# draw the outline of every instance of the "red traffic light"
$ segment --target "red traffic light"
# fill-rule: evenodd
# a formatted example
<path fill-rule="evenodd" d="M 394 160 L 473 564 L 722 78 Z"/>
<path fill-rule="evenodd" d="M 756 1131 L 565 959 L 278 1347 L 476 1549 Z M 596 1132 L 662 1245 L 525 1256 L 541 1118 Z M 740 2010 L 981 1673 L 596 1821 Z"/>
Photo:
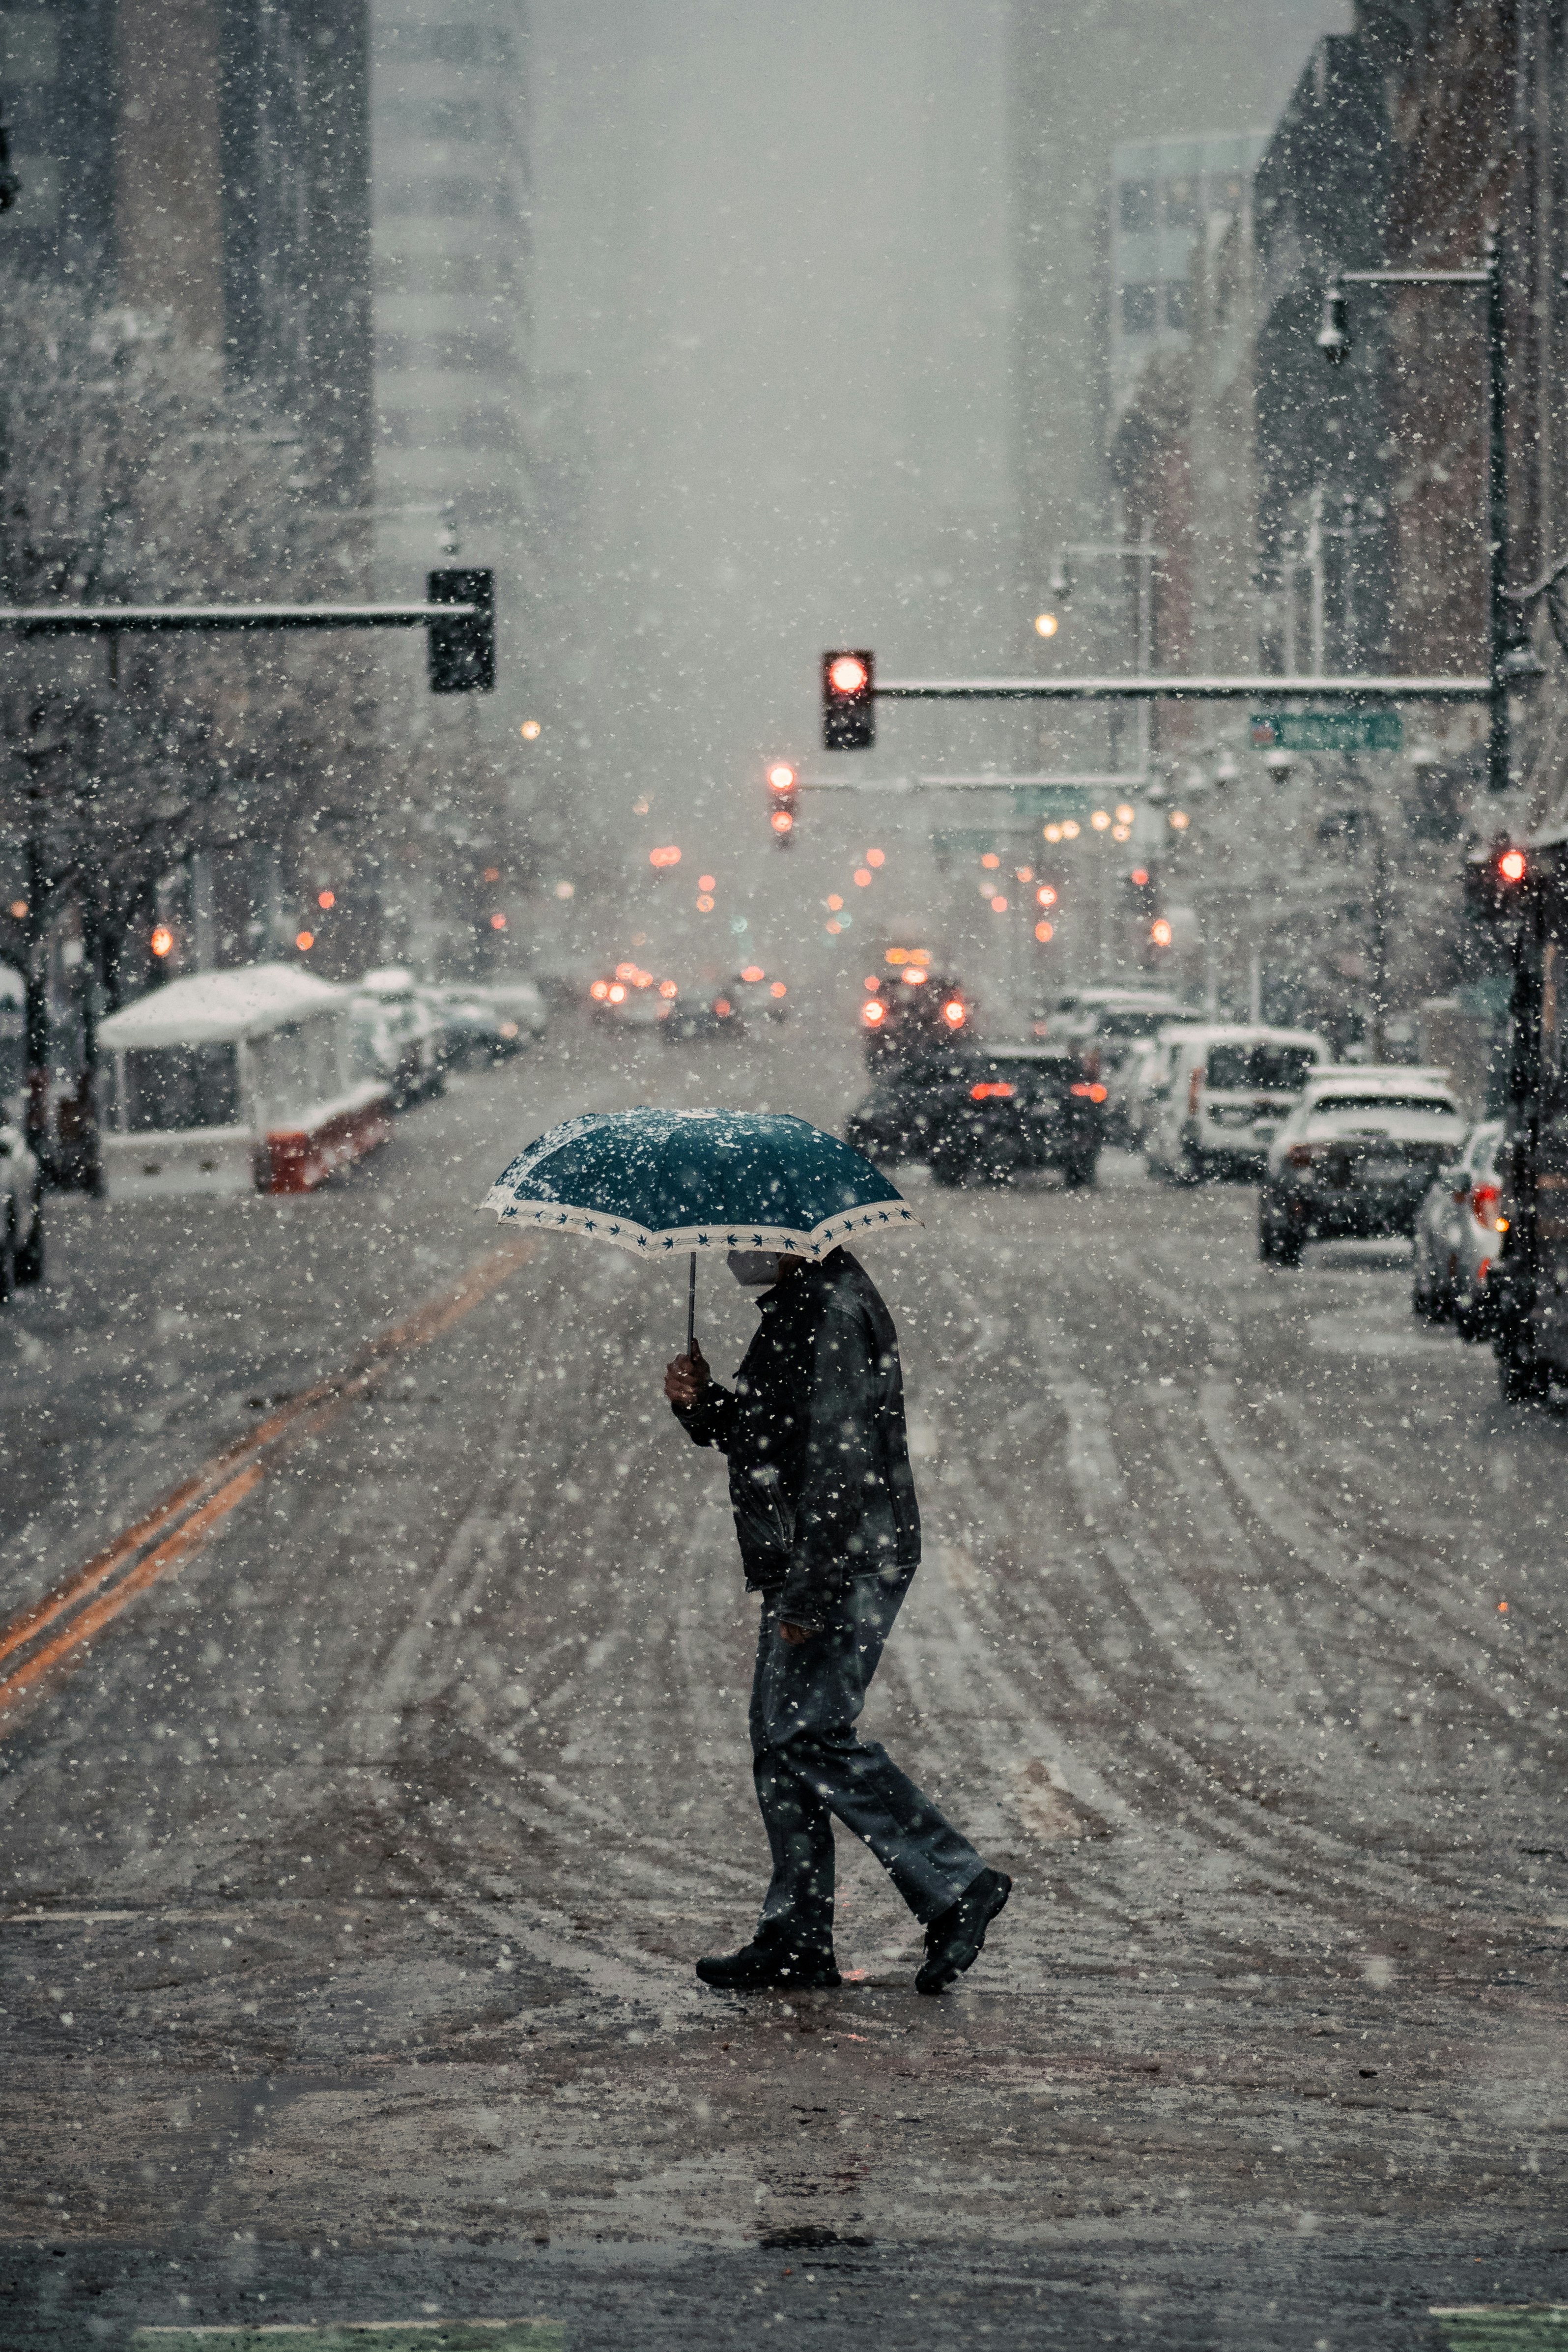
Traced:
<path fill-rule="evenodd" d="M 796 772 L 787 761 L 777 761 L 768 768 L 767 780 L 770 789 L 777 793 L 791 793 L 796 785 Z"/>
<path fill-rule="evenodd" d="M 1515 848 L 1505 851 L 1498 860 L 1498 873 L 1504 882 L 1516 885 L 1525 879 L 1528 869 L 1528 863 L 1524 851 Z"/>
<path fill-rule="evenodd" d="M 782 760 L 771 762 L 765 772 L 771 804 L 770 824 L 779 846 L 787 849 L 790 847 L 797 803 L 798 779 L 793 764 Z"/>
<path fill-rule="evenodd" d="M 870 749 L 874 741 L 874 657 L 869 650 L 831 650 L 822 656 L 822 719 L 824 749 L 831 751 Z"/>

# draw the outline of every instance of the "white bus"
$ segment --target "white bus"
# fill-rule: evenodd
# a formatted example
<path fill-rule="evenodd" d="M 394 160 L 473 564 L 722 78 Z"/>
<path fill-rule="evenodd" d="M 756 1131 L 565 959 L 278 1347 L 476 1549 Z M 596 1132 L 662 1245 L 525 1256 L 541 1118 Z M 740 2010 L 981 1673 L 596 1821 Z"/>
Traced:
<path fill-rule="evenodd" d="M 356 1069 L 350 1026 L 351 992 L 293 966 L 267 964 L 235 970 L 205 971 L 174 980 L 104 1019 L 99 1030 L 102 1168 L 109 1197 L 122 1201 L 180 1192 L 305 1192 L 379 1145 L 391 1134 L 387 1085 Z"/>

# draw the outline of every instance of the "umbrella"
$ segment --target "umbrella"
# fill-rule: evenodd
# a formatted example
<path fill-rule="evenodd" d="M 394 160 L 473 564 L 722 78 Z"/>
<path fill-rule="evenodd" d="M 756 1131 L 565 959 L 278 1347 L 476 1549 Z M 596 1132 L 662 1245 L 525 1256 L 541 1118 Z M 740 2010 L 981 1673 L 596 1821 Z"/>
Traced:
<path fill-rule="evenodd" d="M 580 1115 L 554 1127 L 516 1158 L 493 1185 L 486 1202 L 501 1220 L 603 1241 L 647 1259 L 689 1255 L 687 1354 L 693 1350 L 697 1256 L 704 1251 L 756 1250 L 788 1252 L 816 1259 L 848 1239 L 921 1222 L 891 1181 L 861 1154 L 841 1140 L 788 1113 L 646 1108 Z"/>

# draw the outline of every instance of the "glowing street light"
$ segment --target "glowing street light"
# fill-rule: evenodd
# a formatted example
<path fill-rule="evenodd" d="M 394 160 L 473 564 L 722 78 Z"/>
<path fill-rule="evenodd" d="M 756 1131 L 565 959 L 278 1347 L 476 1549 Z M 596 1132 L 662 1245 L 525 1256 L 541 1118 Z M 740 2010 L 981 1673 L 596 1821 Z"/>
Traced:
<path fill-rule="evenodd" d="M 1034 936 L 1040 944 L 1048 943 L 1053 936 L 1053 926 L 1048 921 L 1043 920 L 1036 924 Z"/>
<path fill-rule="evenodd" d="M 1109 813 L 1103 810 L 1097 810 L 1092 813 L 1090 822 L 1095 831 L 1102 834 L 1111 826 L 1113 821 Z"/>
<path fill-rule="evenodd" d="M 1036 634 L 1044 640 L 1053 638 L 1058 632 L 1060 624 L 1057 614 L 1049 611 L 1042 611 L 1035 616 L 1033 626 Z"/>
<path fill-rule="evenodd" d="M 1123 803 L 1117 806 L 1114 813 L 1116 824 L 1129 825 L 1134 822 L 1135 811 L 1130 804 Z"/>
<path fill-rule="evenodd" d="M 542 732 L 540 722 L 529 718 L 521 723 L 519 730 L 522 739 L 530 742 L 538 740 Z"/>
<path fill-rule="evenodd" d="M 173 931 L 167 925 L 160 924 L 153 928 L 149 941 L 151 951 L 156 958 L 166 958 L 172 952 L 175 943 Z"/>

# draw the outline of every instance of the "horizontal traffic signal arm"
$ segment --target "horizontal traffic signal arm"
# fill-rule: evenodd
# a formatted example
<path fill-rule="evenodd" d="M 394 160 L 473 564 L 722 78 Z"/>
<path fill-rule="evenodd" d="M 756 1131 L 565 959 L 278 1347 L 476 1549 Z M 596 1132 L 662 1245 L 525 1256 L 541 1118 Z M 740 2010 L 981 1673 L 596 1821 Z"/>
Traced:
<path fill-rule="evenodd" d="M 56 605 L 0 608 L 0 631 L 25 637 L 172 634 L 222 634 L 304 630 L 425 629 L 433 692 L 490 691 L 496 678 L 494 574 L 486 570 L 434 571 L 427 576 L 427 601 L 368 603 Z"/>
<path fill-rule="evenodd" d="M 870 690 L 876 700 L 1203 700 L 1207 701 L 1279 700 L 1302 696 L 1340 700 L 1477 702 L 1490 698 L 1491 681 L 1480 677 L 1448 676 L 1427 677 L 1352 676 L 1173 677 L 1124 675 L 1113 677 L 998 678 L 930 680 L 875 679 Z"/>
<path fill-rule="evenodd" d="M 307 629 L 408 628 L 479 618 L 483 608 L 474 604 L 237 604 L 143 606 L 125 605 L 0 608 L 0 628 L 26 635 L 57 635 L 77 634 L 135 634 Z"/>

